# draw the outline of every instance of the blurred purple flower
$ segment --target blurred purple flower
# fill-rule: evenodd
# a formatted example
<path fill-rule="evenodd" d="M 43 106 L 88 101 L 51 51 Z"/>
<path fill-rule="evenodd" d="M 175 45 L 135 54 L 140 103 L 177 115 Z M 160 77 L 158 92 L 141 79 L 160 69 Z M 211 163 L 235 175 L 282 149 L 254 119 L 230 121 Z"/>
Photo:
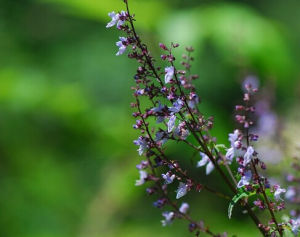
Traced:
<path fill-rule="evenodd" d="M 246 153 L 244 155 L 244 160 L 243 165 L 246 166 L 251 160 L 253 156 L 254 150 L 252 146 L 249 146 L 247 149 Z"/>
<path fill-rule="evenodd" d="M 251 171 L 249 170 L 245 172 L 245 173 L 241 178 L 237 185 L 237 188 L 240 188 L 246 185 L 249 185 L 252 175 Z"/>
<path fill-rule="evenodd" d="M 163 212 L 163 217 L 166 217 L 164 218 L 166 219 L 161 221 L 162 225 L 162 226 L 166 226 L 171 224 L 173 219 L 175 215 L 174 212 Z"/>
<path fill-rule="evenodd" d="M 187 190 L 187 185 L 185 183 L 181 182 L 180 181 L 178 188 L 176 192 L 177 193 L 176 198 L 177 199 L 178 199 L 184 196 L 185 194 L 186 196 Z"/>
<path fill-rule="evenodd" d="M 282 200 L 281 195 L 280 197 L 281 194 L 286 192 L 286 189 L 283 189 L 279 187 L 281 186 L 277 186 L 275 192 L 274 193 L 274 197 L 278 202 L 278 200 Z"/>
<path fill-rule="evenodd" d="M 172 174 L 169 172 L 165 173 L 167 174 L 162 174 L 162 178 L 165 180 L 165 184 L 171 184 L 174 180 L 176 176 L 174 175 L 176 174 Z"/>
<path fill-rule="evenodd" d="M 116 42 L 116 46 L 120 47 L 119 48 L 119 50 L 116 54 L 117 56 L 121 55 L 125 52 L 127 45 L 126 47 L 127 38 L 123 37 L 119 37 L 120 41 Z"/>
<path fill-rule="evenodd" d="M 168 131 L 169 133 L 172 132 L 173 128 L 174 129 L 176 117 L 175 115 L 172 115 L 169 120 L 167 126 L 168 124 Z"/>
<path fill-rule="evenodd" d="M 180 212 L 184 214 L 186 214 L 187 213 L 189 208 L 189 204 L 187 203 L 182 203 L 179 209 L 179 213 Z"/>
<path fill-rule="evenodd" d="M 174 67 L 172 66 L 168 67 L 166 67 L 165 70 L 165 74 L 166 72 L 165 77 L 165 83 L 169 83 L 173 77 L 174 73 Z"/>
<path fill-rule="evenodd" d="M 142 170 L 139 171 L 140 175 L 140 179 L 138 181 L 137 179 L 135 185 L 138 186 L 139 186 L 145 183 L 145 179 L 146 179 L 148 175 L 146 171 Z"/>
<path fill-rule="evenodd" d="M 213 163 L 212 163 L 207 155 L 201 152 L 200 153 L 200 154 L 202 158 L 197 164 L 197 167 L 201 167 L 206 165 L 206 175 L 208 175 L 213 171 L 214 167 Z"/>

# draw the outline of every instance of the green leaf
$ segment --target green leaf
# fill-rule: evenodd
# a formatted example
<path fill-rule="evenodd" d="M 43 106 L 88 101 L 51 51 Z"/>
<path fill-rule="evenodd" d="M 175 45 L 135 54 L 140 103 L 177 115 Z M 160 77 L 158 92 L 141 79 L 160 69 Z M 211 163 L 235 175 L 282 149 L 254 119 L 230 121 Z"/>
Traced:
<path fill-rule="evenodd" d="M 248 194 L 244 192 L 240 193 L 239 193 L 234 196 L 229 205 L 228 212 L 228 216 L 230 220 L 232 214 L 232 210 L 234 206 L 240 199 L 244 197 L 248 197 Z"/>
<path fill-rule="evenodd" d="M 221 148 L 222 149 L 226 150 L 228 148 L 223 144 L 217 144 L 216 146 L 215 144 L 215 148 L 219 153 Z"/>
<path fill-rule="evenodd" d="M 294 237 L 295 236 L 291 230 L 289 229 L 285 229 L 284 232 L 284 236 L 287 237 Z"/>

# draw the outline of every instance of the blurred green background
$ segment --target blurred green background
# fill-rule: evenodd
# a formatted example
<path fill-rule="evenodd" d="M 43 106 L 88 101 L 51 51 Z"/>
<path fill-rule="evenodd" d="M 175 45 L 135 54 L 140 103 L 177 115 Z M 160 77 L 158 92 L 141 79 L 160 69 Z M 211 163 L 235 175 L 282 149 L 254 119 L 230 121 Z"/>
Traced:
<path fill-rule="evenodd" d="M 115 44 L 120 33 L 114 29 L 106 29 L 105 24 L 110 21 L 107 12 L 123 10 L 122 0 L 0 0 L 0 206 L 0 237 L 86 237 L 189 236 L 186 223 L 176 220 L 172 227 L 161 228 L 161 211 L 151 206 L 156 197 L 146 197 L 145 187 L 135 187 L 134 183 L 138 176 L 135 166 L 140 159 L 132 142 L 139 134 L 132 129 L 133 120 L 130 107 L 132 79 L 137 65 L 124 56 L 116 57 L 117 48 Z M 273 88 L 273 108 L 284 118 L 296 107 L 299 98 L 300 20 L 300 2 L 291 0 L 281 1 L 266 1 L 158 0 L 130 0 L 131 10 L 136 14 L 138 30 L 155 56 L 160 54 L 156 46 L 161 41 L 167 44 L 172 41 L 185 46 L 193 45 L 196 50 L 193 71 L 201 76 L 196 85 L 203 102 L 202 109 L 209 115 L 214 115 L 216 123 L 214 134 L 218 136 L 220 142 L 226 142 L 227 135 L 234 126 L 232 118 L 233 105 L 241 99 L 240 83 L 246 75 L 257 75 L 263 85 Z M 194 205 L 192 215 L 198 219 L 205 219 L 207 224 L 215 231 L 224 231 L 241 236 L 259 236 L 250 220 L 235 210 L 232 221 L 227 219 L 227 203 L 204 192 L 193 197 L 185 197 Z M 176 157 L 185 156 L 185 147 L 174 147 L 171 154 Z M 214 187 L 225 188 L 217 180 Z M 206 180 L 203 169 L 197 172 Z M 211 174 L 210 179 L 218 178 L 217 174 Z M 183 47 L 178 50 L 178 59 Z"/>

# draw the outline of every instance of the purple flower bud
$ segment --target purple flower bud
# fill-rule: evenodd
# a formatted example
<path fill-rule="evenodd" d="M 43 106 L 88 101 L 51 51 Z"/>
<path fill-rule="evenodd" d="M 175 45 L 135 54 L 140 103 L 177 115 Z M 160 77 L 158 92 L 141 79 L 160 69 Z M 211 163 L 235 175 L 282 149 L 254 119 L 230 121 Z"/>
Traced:
<path fill-rule="evenodd" d="M 167 126 L 168 124 L 168 131 L 169 133 L 172 132 L 173 128 L 174 129 L 176 117 L 175 115 L 172 115 L 169 120 Z"/>
<path fill-rule="evenodd" d="M 182 203 L 179 209 L 179 213 L 180 212 L 184 214 L 186 214 L 187 213 L 189 208 L 189 204 L 187 203 Z"/>
<path fill-rule="evenodd" d="M 184 194 L 185 196 L 188 190 L 186 189 L 188 188 L 186 184 L 181 182 L 180 183 L 176 192 L 177 192 L 176 199 L 178 199 L 184 196 Z"/>
<path fill-rule="evenodd" d="M 159 47 L 164 50 L 168 50 L 168 49 L 165 44 L 161 43 L 159 43 Z"/>
<path fill-rule="evenodd" d="M 265 207 L 264 202 L 258 199 L 257 200 L 253 202 L 255 206 L 260 207 L 258 208 L 262 210 L 265 209 Z"/>
<path fill-rule="evenodd" d="M 165 198 L 161 198 L 163 199 L 160 199 L 154 202 L 153 205 L 158 208 L 162 208 L 166 203 L 167 200 Z"/>
<path fill-rule="evenodd" d="M 235 108 L 236 111 L 243 111 L 245 109 L 244 106 L 240 105 L 236 105 Z"/>
<path fill-rule="evenodd" d="M 161 55 L 161 59 L 164 60 L 166 60 L 167 56 L 165 55 Z"/>

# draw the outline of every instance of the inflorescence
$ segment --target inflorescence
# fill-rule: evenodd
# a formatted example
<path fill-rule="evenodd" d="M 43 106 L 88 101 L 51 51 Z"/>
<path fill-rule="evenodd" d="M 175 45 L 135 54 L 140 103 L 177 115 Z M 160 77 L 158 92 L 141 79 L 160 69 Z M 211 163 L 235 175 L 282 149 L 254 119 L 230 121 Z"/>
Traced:
<path fill-rule="evenodd" d="M 137 61 L 139 65 L 134 76 L 135 85 L 132 89 L 135 100 L 130 106 L 135 110 L 132 117 L 137 118 L 133 128 L 140 131 L 140 136 L 133 142 L 138 148 L 138 155 L 146 157 L 136 167 L 139 171 L 140 178 L 136 182 L 137 186 L 150 183 L 146 190 L 149 195 L 157 194 L 158 199 L 154 202 L 154 206 L 161 209 L 169 207 L 169 211 L 162 211 L 163 220 L 161 221 L 163 226 L 169 225 L 176 219 L 184 219 L 188 221 L 188 229 L 198 236 L 202 231 L 212 236 L 227 236 L 226 232 L 221 234 L 215 233 L 201 221 L 193 220 L 189 214 L 191 209 L 188 203 L 179 201 L 192 190 L 198 192 L 205 190 L 225 199 L 229 199 L 228 217 L 231 218 L 234 205 L 240 205 L 251 218 L 263 236 L 282 236 L 289 231 L 297 235 L 300 227 L 300 210 L 293 210 L 290 218 L 286 216 L 280 220 L 274 215 L 285 208 L 284 195 L 289 202 L 299 203 L 299 186 L 290 186 L 287 190 L 277 185 L 271 185 L 268 179 L 260 174 L 260 170 L 266 170 L 266 165 L 261 160 L 255 149 L 254 143 L 258 141 L 258 135 L 251 132 L 255 117 L 255 95 L 259 89 L 249 83 L 245 84 L 245 91 L 242 104 L 235 107 L 236 114 L 235 118 L 239 126 L 236 130 L 229 134 L 230 148 L 216 143 L 216 139 L 209 134 L 214 122 L 212 117 L 206 118 L 199 109 L 200 100 L 193 82 L 199 77 L 191 73 L 191 64 L 194 59 L 191 55 L 194 51 L 192 47 L 187 47 L 181 62 L 182 69 L 178 69 L 175 65 L 176 60 L 172 51 L 180 45 L 173 43 L 168 46 L 160 42 L 159 46 L 163 53 L 160 59 L 167 65 L 163 68 L 156 66 L 156 62 L 143 42 L 136 32 L 134 24 L 135 18 L 130 14 L 127 0 L 125 0 L 126 11 L 108 13 L 111 19 L 106 28 L 115 27 L 126 34 L 116 44 L 118 51 L 115 55 L 121 55 L 128 51 L 128 57 Z M 184 144 L 199 154 L 199 160 L 194 168 L 205 167 L 206 176 L 215 171 L 219 173 L 220 177 L 226 184 L 231 193 L 230 197 L 200 182 L 190 174 L 191 172 L 183 168 L 178 160 L 173 159 L 167 155 L 165 151 L 169 141 L 174 141 Z M 269 214 L 269 219 L 266 224 L 261 222 L 254 210 L 266 210 Z M 287 180 L 292 183 L 299 183 L 300 179 L 292 175 L 288 175 Z M 173 194 L 172 186 L 176 185 L 176 194 Z M 294 165 L 295 169 L 300 170 L 299 165 Z M 239 167 L 235 171 L 233 167 Z"/>

